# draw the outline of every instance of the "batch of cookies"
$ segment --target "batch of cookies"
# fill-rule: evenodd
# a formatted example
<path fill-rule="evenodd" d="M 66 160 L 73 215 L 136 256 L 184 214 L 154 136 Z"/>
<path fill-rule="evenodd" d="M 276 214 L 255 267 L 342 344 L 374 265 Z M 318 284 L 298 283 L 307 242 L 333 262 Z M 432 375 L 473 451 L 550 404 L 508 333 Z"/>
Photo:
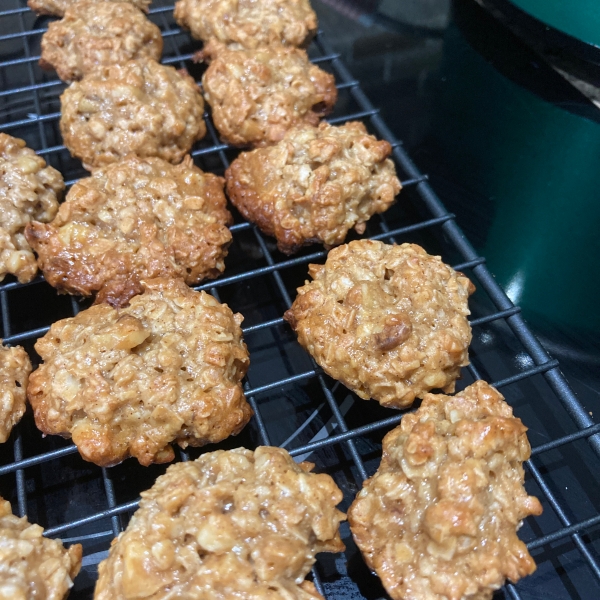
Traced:
<path fill-rule="evenodd" d="M 74 184 L 60 205 L 64 178 L 20 140 L 0 133 L 0 279 L 10 273 L 25 284 L 40 271 L 57 292 L 96 298 L 93 306 L 57 323 L 34 346 L 42 361 L 35 372 L 23 347 L 1 347 L 0 441 L 5 442 L 30 403 L 40 432 L 71 438 L 84 459 L 106 468 L 133 456 L 143 465 L 173 461 L 173 442 L 183 448 L 218 442 L 241 431 L 253 415 L 241 385 L 250 361 L 240 326 L 244 317 L 193 286 L 223 274 L 231 238 L 227 199 L 287 255 L 316 242 L 331 250 L 324 265 L 310 265 L 308 280 L 284 317 L 321 369 L 361 397 L 395 409 L 408 408 L 418 397 L 423 403 L 384 438 L 381 464 L 351 505 L 347 515 L 355 541 L 393 599 L 435 599 L 490 598 L 507 578 L 514 582 L 535 570 L 535 563 L 515 533 L 526 516 L 541 514 L 541 504 L 524 491 L 522 463 L 531 453 L 524 426 L 496 390 L 481 380 L 452 396 L 471 343 L 468 297 L 475 290 L 468 278 L 414 244 L 392 245 L 366 239 L 343 244 L 351 228 L 361 235 L 369 218 L 390 208 L 400 190 L 388 143 L 374 138 L 358 121 L 335 127 L 323 121 L 338 99 L 334 77 L 310 62 L 304 49 L 316 32 L 317 18 L 307 0 L 178 0 L 174 19 L 205 44 L 194 60 L 207 62 L 201 88 L 188 73 L 160 64 L 163 42 L 160 31 L 145 15 L 150 0 L 28 0 L 35 12 L 60 16 L 43 36 L 41 64 L 70 84 L 62 95 L 60 128 L 67 148 L 91 173 Z M 100 566 L 95 600 L 185 598 L 322 599 L 314 584 L 306 579 L 318 552 L 343 552 L 338 525 L 347 517 L 336 508 L 343 495 L 329 475 L 312 473 L 312 463 L 296 463 L 283 448 L 263 447 L 203 453 L 196 461 L 173 464 L 142 497 L 139 508 Z M 0 507 L 0 598 L 65 598 L 81 566 L 82 547 L 42 537 L 42 528 L 12 514 L 8 501 Z M 204 99 L 223 142 L 244 148 L 222 178 L 195 167 L 189 151 L 205 134 Z"/>

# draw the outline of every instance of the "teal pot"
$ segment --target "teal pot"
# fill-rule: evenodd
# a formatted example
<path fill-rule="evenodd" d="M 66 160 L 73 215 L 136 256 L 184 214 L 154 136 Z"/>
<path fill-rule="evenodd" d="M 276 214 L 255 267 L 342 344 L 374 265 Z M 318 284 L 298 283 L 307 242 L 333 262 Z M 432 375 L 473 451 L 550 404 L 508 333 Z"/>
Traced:
<path fill-rule="evenodd" d="M 559 82 L 552 86 L 552 74 L 535 88 L 535 67 L 529 59 L 518 72 L 521 80 L 509 77 L 501 66 L 520 60 L 515 45 L 509 45 L 502 60 L 494 55 L 494 28 L 481 27 L 482 20 L 472 18 L 471 12 L 483 10 L 472 1 L 455 1 L 455 19 L 445 38 L 441 88 L 437 97 L 435 135 L 453 174 L 463 187 L 485 201 L 489 219 L 479 245 L 491 271 L 513 300 L 522 306 L 527 318 L 534 322 L 537 315 L 556 323 L 600 331 L 600 311 L 597 306 L 600 295 L 600 112 L 583 98 L 561 103 L 552 97 Z M 587 110 L 574 111 L 575 105 Z"/>

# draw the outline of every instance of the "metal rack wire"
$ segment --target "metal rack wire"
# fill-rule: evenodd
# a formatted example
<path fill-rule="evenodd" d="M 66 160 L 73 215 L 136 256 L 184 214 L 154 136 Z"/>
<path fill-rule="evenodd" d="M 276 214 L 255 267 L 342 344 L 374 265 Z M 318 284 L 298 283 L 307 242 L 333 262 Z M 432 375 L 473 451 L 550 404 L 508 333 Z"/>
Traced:
<path fill-rule="evenodd" d="M 499 592 L 513 598 L 600 598 L 600 498 L 597 492 L 600 461 L 600 428 L 571 391 L 558 366 L 530 332 L 517 307 L 511 303 L 429 185 L 342 62 L 320 34 L 310 49 L 311 59 L 335 74 L 341 97 L 331 122 L 362 119 L 371 131 L 390 142 L 404 189 L 395 208 L 370 221 L 365 236 L 390 242 L 415 241 L 468 274 L 479 288 L 472 301 L 474 338 L 470 363 L 462 387 L 481 377 L 501 389 L 530 430 L 533 452 L 527 467 L 527 490 L 539 496 L 546 510 L 540 519 L 527 520 L 521 532 L 538 564 L 538 573 Z M 398 424 L 403 415 L 360 400 L 325 375 L 301 350 L 280 316 L 291 303 L 295 288 L 304 282 L 308 263 L 323 261 L 326 253 L 313 247 L 290 259 L 277 253 L 272 241 L 238 216 L 232 228 L 234 239 L 224 277 L 200 286 L 246 316 L 244 334 L 253 360 L 244 388 L 256 415 L 241 436 L 218 446 L 284 444 L 294 456 L 308 458 L 332 475 L 345 494 L 346 508 L 365 479 L 378 467 L 382 435 Z M 16 511 L 46 526 L 46 535 L 84 544 L 84 568 L 71 597 L 90 598 L 97 564 L 105 555 L 112 537 L 122 531 L 135 508 L 140 491 L 150 486 L 164 466 L 142 467 L 131 460 L 109 470 L 82 462 L 72 442 L 40 436 L 29 413 L 0 450 L 0 493 L 12 501 Z M 58 131 L 59 97 L 63 84 L 37 66 L 39 42 L 47 21 L 35 18 L 20 0 L 13 0 L 13 6 L 0 10 L 0 129 L 24 139 L 72 182 L 86 173 L 64 148 Z M 58 295 L 39 277 L 26 286 L 7 280 L 0 285 L 1 330 L 6 344 L 24 344 L 34 359 L 33 342 L 47 331 L 54 320 L 75 314 L 86 302 Z M 342 530 L 348 549 L 343 558 L 320 556 L 312 575 L 318 589 L 326 598 L 377 597 L 384 594 L 376 579 L 366 571 L 345 525 Z M 172 6 L 155 1 L 151 16 L 165 36 L 165 63 L 188 68 L 196 77 L 198 67 L 189 62 L 195 45 L 172 23 Z M 208 136 L 194 148 L 193 155 L 201 168 L 222 173 L 237 152 L 220 142 L 207 114 Z M 182 461 L 215 447 L 179 453 Z"/>

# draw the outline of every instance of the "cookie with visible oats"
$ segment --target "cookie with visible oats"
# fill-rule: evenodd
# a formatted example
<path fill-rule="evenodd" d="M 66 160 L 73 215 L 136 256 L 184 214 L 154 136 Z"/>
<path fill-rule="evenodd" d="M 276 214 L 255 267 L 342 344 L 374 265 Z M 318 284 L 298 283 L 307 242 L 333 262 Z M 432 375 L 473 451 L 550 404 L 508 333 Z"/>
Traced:
<path fill-rule="evenodd" d="M 430 256 L 421 247 L 414 244 L 390 245 L 375 240 L 360 240 L 335 248 L 330 252 L 324 265 L 309 265 L 309 273 L 313 280 L 300 288 L 293 304 L 284 317 L 296 332 L 300 343 L 330 376 L 340 381 L 363 399 L 373 399 L 390 408 L 404 408 L 433 388 L 452 392 L 461 367 L 468 365 L 468 349 L 471 338 L 471 330 L 468 320 L 468 296 L 475 290 L 469 279 L 442 262 L 440 257 Z"/>
<path fill-rule="evenodd" d="M 62 292 L 87 296 L 99 291 L 97 302 L 107 301 L 114 306 L 125 305 L 132 296 L 142 291 L 141 280 L 158 277 L 181 277 L 191 286 L 205 279 L 217 277 L 225 268 L 224 260 L 232 237 L 227 225 L 233 221 L 227 208 L 222 178 L 201 171 L 188 155 L 181 164 L 175 166 L 159 158 L 141 158 L 131 155 L 116 163 L 95 170 L 90 177 L 81 179 L 71 188 L 55 219 L 49 224 L 33 222 L 26 228 L 26 237 L 38 255 L 38 261 L 47 281 Z"/>
<path fill-rule="evenodd" d="M 26 390 L 32 366 L 27 352 L 21 346 L 10 347 L 2 346 L 0 341 L 0 443 L 6 442 L 12 429 L 20 420 L 25 412 Z"/>
<path fill-rule="evenodd" d="M 73 156 L 80 158 L 88 170 L 119 161 L 125 156 L 132 153 L 142 157 L 156 156 L 173 163 L 180 162 L 195 142 L 205 136 L 206 128 L 203 118 L 204 103 L 196 82 L 188 74 L 160 64 L 150 58 L 132 60 L 122 64 L 98 68 L 79 81 L 72 84 L 61 94 L 61 111 L 60 128 L 66 146 Z"/>
<path fill-rule="evenodd" d="M 28 0 L 28 7 L 35 12 L 39 14 L 59 16 L 62 17 L 68 8 L 76 4 L 81 2 L 81 0 Z M 148 8 L 152 0 L 90 0 L 98 3 L 113 2 L 127 2 L 148 13 Z"/>
<path fill-rule="evenodd" d="M 516 418 L 500 393 L 484 381 L 478 381 L 456 395 L 427 394 L 419 410 L 404 416 L 399 426 L 385 436 L 383 443 L 383 457 L 377 473 L 366 482 L 347 514 L 351 530 L 369 568 L 377 572 L 390 596 L 395 600 L 410 598 L 426 598 L 431 600 L 490 599 L 508 577 L 513 583 L 536 570 L 536 566 L 525 545 L 515 534 L 528 515 L 540 515 L 543 509 L 536 497 L 528 496 L 523 486 L 524 474 L 522 463 L 530 457 L 530 447 L 526 434 L 527 428 Z"/>
<path fill-rule="evenodd" d="M 204 74 L 202 80 L 205 99 L 211 107 L 213 120 L 222 140 L 235 145 L 264 146 L 278 142 L 291 127 L 301 123 L 318 124 L 320 119 L 331 111 L 337 99 L 337 93 L 334 77 L 310 62 L 304 50 L 275 45 L 253 49 L 231 50 L 211 40 L 198 56 L 210 60 L 210 65 Z"/>
<path fill-rule="evenodd" d="M 35 347 L 43 362 L 31 375 L 27 392 L 38 428 L 44 433 L 72 438 L 84 459 L 102 466 L 114 465 L 133 455 L 143 465 L 166 462 L 174 459 L 173 441 L 183 448 L 217 442 L 240 432 L 253 413 L 245 399 L 241 383 L 250 362 L 240 327 L 243 318 L 205 292 L 195 292 L 179 279 L 155 279 L 144 282 L 144 294 L 133 297 L 126 308 L 116 309 L 107 304 L 95 305 L 73 317 L 55 322 L 48 333 L 36 342 Z"/>
<path fill-rule="evenodd" d="M 0 562 L 0 598 L 8 600 L 27 600 L 31 599 L 64 600 L 67 596 L 75 578 L 81 568 L 82 552 L 82 544 L 73 544 L 66 550 L 60 540 L 43 537 L 43 527 L 29 523 L 26 517 L 20 518 L 12 514 L 11 506 L 9 502 L 0 498 L 0 544 L 2 560 Z"/>
<path fill-rule="evenodd" d="M 180 0 L 175 4 L 174 17 L 178 24 L 190 31 L 192 36 L 206 42 L 213 39 L 237 49 L 271 45 L 275 43 L 300 47 L 308 44 L 317 31 L 317 17 L 308 0 Z"/>
<path fill-rule="evenodd" d="M 50 23 L 47 32 L 42 36 L 40 65 L 44 68 L 54 68 L 62 80 L 68 82 L 81 79 L 84 75 L 97 68 L 123 63 L 131 59 L 150 58 L 159 61 L 162 53 L 163 43 L 160 29 L 132 4 L 125 2 L 97 2 L 81 1 L 66 10 L 63 19 Z"/>
<path fill-rule="evenodd" d="M 348 231 L 353 228 L 360 233 L 364 232 L 366 222 L 374 214 L 383 212 L 391 206 L 401 188 L 393 163 L 387 158 L 391 152 L 390 144 L 369 135 L 362 123 L 353 122 L 337 127 L 322 122 L 318 127 L 301 126 L 291 129 L 277 145 L 241 153 L 226 172 L 227 191 L 232 202 L 245 218 L 257 224 L 264 233 L 276 237 L 279 250 L 287 254 L 295 253 L 305 244 L 321 243 L 328 247 L 343 243 Z"/>
<path fill-rule="evenodd" d="M 339 524 L 346 516 L 335 508 L 342 499 L 342 493 L 329 475 L 309 473 L 314 465 L 307 463 L 296 464 L 288 452 L 280 448 L 262 446 L 253 451 L 241 448 L 204 454 L 194 461 L 172 465 L 142 497 L 139 508 L 126 529 L 113 543 L 108 558 L 99 564 L 99 577 L 94 596 L 95 600 L 198 598 L 205 600 L 236 598 L 279 600 L 323 600 L 314 585 L 304 579 L 314 562 L 317 552 L 339 552 L 345 549 L 339 534 Z"/>
<path fill-rule="evenodd" d="M 46 222 L 53 219 L 58 209 L 58 201 L 65 187 L 62 175 L 55 169 L 46 165 L 46 161 L 25 145 L 25 141 L 0 132 L 0 282 L 8 274 L 14 274 L 22 284 L 33 279 L 37 272 L 37 264 L 33 253 L 24 236 L 24 227 L 32 220 Z"/>

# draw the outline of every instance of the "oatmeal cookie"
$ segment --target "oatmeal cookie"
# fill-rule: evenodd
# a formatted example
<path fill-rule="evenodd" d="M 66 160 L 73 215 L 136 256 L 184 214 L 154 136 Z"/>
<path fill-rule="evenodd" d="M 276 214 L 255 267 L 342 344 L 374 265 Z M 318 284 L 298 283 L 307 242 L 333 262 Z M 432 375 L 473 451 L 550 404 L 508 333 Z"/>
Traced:
<path fill-rule="evenodd" d="M 66 9 L 63 19 L 50 23 L 48 31 L 42 36 L 40 65 L 44 68 L 55 68 L 61 80 L 68 82 L 80 79 L 95 68 L 124 63 L 129 60 L 139 58 L 150 58 L 158 61 L 162 53 L 163 43 L 160 29 L 132 4 L 125 2 L 96 2 L 82 1 Z"/>
<path fill-rule="evenodd" d="M 48 333 L 36 342 L 35 348 L 44 362 L 30 377 L 27 392 L 38 428 L 45 434 L 56 434 L 72 438 L 84 459 L 102 466 L 114 465 L 132 455 L 143 465 L 173 460 L 175 454 L 169 443 L 176 441 L 182 448 L 217 442 L 240 432 L 253 413 L 244 397 L 241 381 L 249 365 L 248 353 L 239 327 L 243 318 L 205 292 L 195 292 L 179 279 L 154 279 L 144 283 L 145 293 L 133 298 L 126 308 L 116 309 L 106 304 L 95 305 L 73 317 L 55 322 Z"/>
<path fill-rule="evenodd" d="M 21 346 L 7 347 L 1 345 L 2 340 L 0 340 L 0 443 L 6 442 L 13 427 L 19 422 L 25 411 L 26 389 L 32 368 L 30 360 L 25 350 Z M 3 596 L 0 591 L 0 599 Z"/>
<path fill-rule="evenodd" d="M 316 125 L 320 119 L 331 111 L 337 99 L 337 93 L 334 77 L 309 62 L 306 51 L 279 45 L 234 51 L 224 48 L 211 42 L 200 54 L 202 58 L 212 56 L 211 62 L 202 79 L 205 100 L 210 104 L 214 123 L 224 141 L 234 145 L 264 146 L 280 141 L 288 129 L 297 124 L 304 123 Z"/>
<path fill-rule="evenodd" d="M 192 36 L 203 41 L 214 39 L 235 49 L 244 48 L 253 48 L 280 43 L 291 46 L 304 46 L 308 44 L 317 31 L 317 17 L 308 0 L 180 0 L 175 4 L 174 17 L 178 24 L 190 31 Z"/>
<path fill-rule="evenodd" d="M 12 514 L 10 502 L 0 499 L 0 600 L 27 600 L 31 599 L 58 600 L 65 599 L 81 566 L 82 548 L 81 544 L 75 544 L 65 549 L 60 540 L 50 539 L 43 537 L 43 528 L 36 524 L 30 524 L 25 516 L 20 518 Z"/>
<path fill-rule="evenodd" d="M 530 515 L 541 515 L 542 508 L 537 498 L 528 496 L 523 486 L 524 476 L 522 462 L 530 457 L 530 447 L 526 434 L 527 428 L 516 418 L 500 393 L 484 381 L 478 381 L 454 397 L 428 393 L 416 413 L 405 415 L 400 425 L 384 437 L 382 462 L 376 474 L 367 481 L 349 510 L 348 517 L 353 535 L 369 567 L 377 572 L 390 596 L 395 600 L 410 598 L 460 600 L 464 598 L 491 599 L 507 578 L 514 582 L 534 571 L 536 566 L 525 545 L 516 534 L 524 518 Z"/>
<path fill-rule="evenodd" d="M 9 274 L 15 275 L 22 284 L 33 279 L 37 272 L 37 264 L 34 255 L 23 234 L 26 225 L 31 219 L 46 222 L 53 219 L 58 209 L 58 200 L 65 187 L 62 175 L 55 169 L 47 165 L 43 158 L 36 155 L 34 151 L 27 147 L 24 141 L 0 132 L 0 282 Z"/>
<path fill-rule="evenodd" d="M 257 224 L 264 233 L 276 237 L 279 250 L 287 254 L 296 253 L 304 244 L 323 243 L 328 248 L 342 243 L 351 228 L 363 234 L 366 222 L 373 214 L 383 212 L 391 206 L 401 188 L 393 163 L 388 158 L 391 148 L 387 141 L 378 141 L 367 133 L 363 125 L 356 122 L 337 127 L 322 123 L 318 127 L 302 126 L 290 130 L 281 142 L 274 146 L 240 154 L 226 172 L 227 190 L 232 202 L 245 218 Z"/>
<path fill-rule="evenodd" d="M 224 261 L 232 236 L 226 225 L 233 221 L 226 207 L 222 178 L 201 171 L 188 155 L 181 164 L 175 166 L 159 158 L 141 158 L 131 155 L 119 162 L 94 171 L 91 177 L 80 179 L 70 190 L 55 219 L 49 224 L 31 222 L 26 229 L 26 238 L 38 255 L 38 261 L 47 281 L 61 291 L 88 296 L 100 290 L 97 302 L 107 301 L 114 306 L 124 306 L 133 295 L 142 292 L 141 280 L 158 277 L 181 277 L 190 285 L 220 275 L 225 267 Z"/>
<path fill-rule="evenodd" d="M 95 600 L 117 600 L 183 598 L 201 598 L 205 600 L 231 598 L 278 600 L 323 600 L 312 583 L 304 580 L 318 552 L 340 552 L 344 550 L 337 527 L 346 516 L 334 507 L 342 500 L 342 494 L 329 475 L 309 473 L 314 465 L 307 463 L 296 464 L 285 450 L 273 447 L 258 447 L 254 452 L 241 448 L 204 454 L 197 461 L 174 464 L 148 491 L 142 493 L 142 499 L 126 530 L 113 542 L 108 558 L 99 564 L 99 577 L 94 596 Z"/>
<path fill-rule="evenodd" d="M 130 153 L 143 157 L 157 156 L 173 163 L 179 163 L 194 143 L 205 135 L 206 127 L 203 119 L 204 103 L 197 85 L 188 74 L 146 58 L 133 60 L 122 64 L 98 68 L 79 81 L 68 87 L 61 96 L 62 115 L 60 121 L 60 128 L 65 144 L 73 156 L 80 158 L 88 170 L 115 162 Z"/>
<path fill-rule="evenodd" d="M 390 408 L 404 408 L 431 389 L 439 388 L 452 393 L 461 366 L 468 365 L 468 348 L 471 338 L 471 329 L 466 316 L 470 314 L 467 301 L 474 288 L 469 279 L 443 263 L 439 257 L 431 256 L 415 244 L 390 245 L 371 240 L 359 240 L 330 251 L 325 265 L 309 265 L 309 273 L 313 281 L 298 289 L 298 294 L 291 308 L 284 317 L 296 332 L 300 343 L 330 376 L 340 381 L 363 399 L 371 398 Z"/>
<path fill-rule="evenodd" d="M 28 0 L 28 5 L 30 9 L 39 14 L 49 15 L 53 15 L 62 17 L 65 13 L 67 9 L 77 3 L 81 3 L 81 0 Z M 99 3 L 110 2 L 127 2 L 132 4 L 141 10 L 147 12 L 150 4 L 152 0 L 85 0 L 88 1 L 94 1 Z"/>

